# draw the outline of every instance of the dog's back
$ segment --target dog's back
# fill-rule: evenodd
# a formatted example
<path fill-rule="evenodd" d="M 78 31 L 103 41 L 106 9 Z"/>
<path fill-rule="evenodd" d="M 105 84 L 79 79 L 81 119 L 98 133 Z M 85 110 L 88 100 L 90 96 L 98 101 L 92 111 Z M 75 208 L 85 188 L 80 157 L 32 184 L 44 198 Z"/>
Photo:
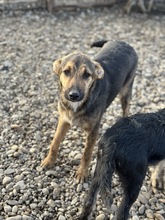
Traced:
<path fill-rule="evenodd" d="M 91 46 L 102 47 L 100 51 L 98 52 L 94 58 L 94 60 L 101 64 L 104 70 L 105 74 L 105 75 L 104 79 L 100 82 L 104 88 L 106 93 L 109 94 L 107 101 L 107 106 L 109 106 L 118 93 L 121 92 L 121 88 L 131 83 L 133 80 L 137 66 L 138 61 L 138 57 L 134 49 L 128 44 L 124 42 L 114 42 L 98 41 L 100 42 L 96 42 Z"/>
<path fill-rule="evenodd" d="M 152 165 L 162 160 L 165 156 L 165 108 L 155 113 L 139 114 L 134 115 L 127 118 L 123 118 L 118 121 L 112 128 L 106 131 L 104 139 L 113 136 L 117 147 L 116 150 L 116 160 L 120 160 L 121 164 L 123 160 L 123 166 L 127 159 L 130 163 L 135 164 L 136 161 L 140 159 L 137 156 L 146 157 L 147 161 L 147 165 Z M 111 154 L 111 147 L 109 144 L 109 154 Z M 125 152 L 125 156 L 123 159 L 122 153 Z M 112 136 L 112 131 L 116 135 Z M 127 154 L 128 156 L 130 158 L 127 158 Z"/>

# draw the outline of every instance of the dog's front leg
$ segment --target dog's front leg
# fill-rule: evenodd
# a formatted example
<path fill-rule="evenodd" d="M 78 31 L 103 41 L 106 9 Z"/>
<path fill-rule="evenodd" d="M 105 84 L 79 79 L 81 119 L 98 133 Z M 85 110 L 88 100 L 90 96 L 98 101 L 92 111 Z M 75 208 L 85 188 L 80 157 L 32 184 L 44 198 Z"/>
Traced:
<path fill-rule="evenodd" d="M 54 137 L 50 146 L 50 149 L 48 154 L 46 158 L 42 161 L 41 166 L 45 168 L 51 168 L 54 164 L 57 158 L 58 151 L 60 144 L 63 140 L 66 133 L 70 127 L 70 124 L 66 121 L 60 116 L 59 119 L 56 131 Z"/>
<path fill-rule="evenodd" d="M 92 152 L 97 138 L 98 132 L 98 125 L 96 129 L 96 126 L 92 131 L 88 131 L 86 137 L 86 141 L 83 155 L 81 160 L 80 165 L 78 169 L 76 174 L 77 178 L 77 182 L 80 183 L 78 182 L 83 182 L 86 177 L 87 177 L 88 171 L 88 167 L 90 163 L 92 155 Z"/>

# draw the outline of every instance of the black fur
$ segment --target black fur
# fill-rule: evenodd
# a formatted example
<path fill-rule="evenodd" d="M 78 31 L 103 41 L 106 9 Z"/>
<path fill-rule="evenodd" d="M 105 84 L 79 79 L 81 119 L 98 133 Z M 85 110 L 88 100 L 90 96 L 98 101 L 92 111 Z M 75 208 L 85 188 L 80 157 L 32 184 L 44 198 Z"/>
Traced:
<path fill-rule="evenodd" d="M 99 143 L 97 163 L 95 172 L 89 192 L 85 200 L 81 216 L 80 217 L 81 220 L 87 220 L 91 212 L 99 191 L 103 201 L 108 207 L 111 203 L 111 185 L 112 175 L 115 170 L 118 174 L 123 188 L 123 195 L 121 203 L 117 211 L 117 220 L 124 220 L 128 219 L 130 208 L 137 198 L 149 165 L 155 165 L 159 162 L 165 159 L 165 108 L 155 113 L 137 114 L 130 117 L 123 118 L 106 131 Z"/>
<path fill-rule="evenodd" d="M 101 40 L 103 41 L 98 41 L 93 43 L 91 46 L 92 47 L 101 47 L 106 43 L 109 41 L 105 40 Z"/>
<path fill-rule="evenodd" d="M 97 97 L 97 102 L 93 105 L 97 106 L 97 104 L 104 106 L 105 110 L 108 107 L 117 95 L 119 92 L 121 96 L 121 100 L 123 111 L 123 115 L 126 115 L 127 108 L 131 97 L 133 81 L 134 79 L 138 61 L 138 57 L 134 49 L 128 44 L 124 42 L 117 42 L 102 41 L 93 43 L 93 46 L 102 47 L 100 51 L 96 55 L 94 58 L 94 61 L 99 62 L 103 69 L 104 69 L 105 75 L 102 80 L 98 80 L 96 85 L 94 87 L 92 92 L 93 96 L 91 96 L 93 100 L 90 100 L 90 106 L 92 106 L 92 113 L 95 108 L 91 104 L 95 98 L 93 97 Z"/>

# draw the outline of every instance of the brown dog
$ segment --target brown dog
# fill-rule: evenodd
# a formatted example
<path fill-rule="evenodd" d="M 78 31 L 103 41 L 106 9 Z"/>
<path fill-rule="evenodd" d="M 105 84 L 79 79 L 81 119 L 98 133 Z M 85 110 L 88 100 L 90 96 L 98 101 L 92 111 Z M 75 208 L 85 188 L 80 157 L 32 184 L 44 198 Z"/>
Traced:
<path fill-rule="evenodd" d="M 103 41 L 94 43 L 93 46 L 103 47 L 96 56 L 94 60 L 93 60 L 86 55 L 80 52 L 76 52 L 55 61 L 53 65 L 53 71 L 59 76 L 60 86 L 60 98 L 58 103 L 59 119 L 57 128 L 52 142 L 50 148 L 49 153 L 41 165 L 48 168 L 53 166 L 57 158 L 58 151 L 60 144 L 63 140 L 66 133 L 72 124 L 76 124 L 86 131 L 86 142 L 84 151 L 79 168 L 77 172 L 77 178 L 78 182 L 83 181 L 87 174 L 88 166 L 90 162 L 92 154 L 92 151 L 96 141 L 101 118 L 104 112 L 118 94 L 120 93 L 124 117 L 128 114 L 129 107 L 129 103 L 131 96 L 133 82 L 138 59 L 136 53 L 132 47 L 123 42 L 118 42 L 112 43 Z"/>

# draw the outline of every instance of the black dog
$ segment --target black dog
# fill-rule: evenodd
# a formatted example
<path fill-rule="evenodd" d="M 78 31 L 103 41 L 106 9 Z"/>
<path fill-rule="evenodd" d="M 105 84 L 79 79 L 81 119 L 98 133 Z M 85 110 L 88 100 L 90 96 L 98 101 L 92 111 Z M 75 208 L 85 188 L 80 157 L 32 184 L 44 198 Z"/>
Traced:
<path fill-rule="evenodd" d="M 77 178 L 78 182 L 83 181 L 88 172 L 88 167 L 91 159 L 92 153 L 97 137 L 101 118 L 106 109 L 112 102 L 119 93 L 120 95 L 124 117 L 128 115 L 130 98 L 132 93 L 132 87 L 138 60 L 135 50 L 129 45 L 123 42 L 107 42 L 103 41 L 101 42 L 96 42 L 93 46 L 103 46 L 99 52 L 98 52 L 93 60 L 86 55 L 80 52 L 72 53 L 55 61 L 53 65 L 53 70 L 59 76 L 60 90 L 60 95 L 58 104 L 59 118 L 57 127 L 48 155 L 42 163 L 42 167 L 52 167 L 56 161 L 59 147 L 70 127 L 74 124 L 81 127 L 86 133 L 86 142 L 84 151 L 79 168 L 77 172 Z"/>
<path fill-rule="evenodd" d="M 108 207 L 111 203 L 110 195 L 112 175 L 115 170 L 118 173 L 122 186 L 124 194 L 120 205 L 117 212 L 117 220 L 124 220 L 128 219 L 130 208 L 137 198 L 149 165 L 154 165 L 165 159 L 165 108 L 155 113 L 137 114 L 130 117 L 123 118 L 106 131 L 99 143 L 98 154 L 98 159 L 94 176 L 89 192 L 85 200 L 80 220 L 86 220 L 92 211 L 92 208 L 96 200 L 97 194 L 100 190 L 101 198 Z"/>

